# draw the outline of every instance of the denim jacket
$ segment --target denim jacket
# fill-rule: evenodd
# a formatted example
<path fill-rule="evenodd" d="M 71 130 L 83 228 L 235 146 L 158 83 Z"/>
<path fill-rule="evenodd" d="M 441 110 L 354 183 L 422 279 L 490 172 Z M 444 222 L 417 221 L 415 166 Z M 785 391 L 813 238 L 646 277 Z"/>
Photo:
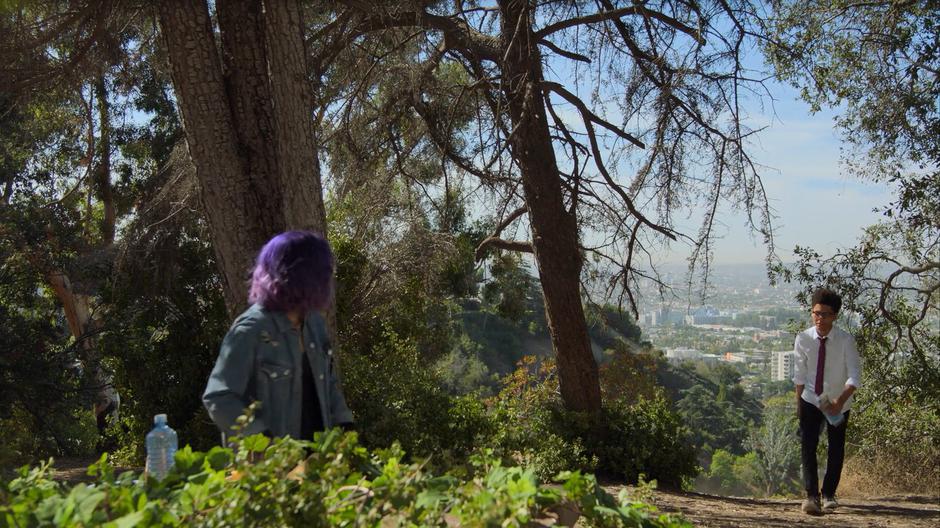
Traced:
<path fill-rule="evenodd" d="M 263 432 L 276 436 L 300 437 L 301 428 L 302 384 L 302 360 L 309 359 L 315 382 L 324 428 L 353 422 L 353 416 L 346 404 L 333 365 L 333 354 L 326 332 L 323 318 L 315 312 L 308 314 L 303 324 L 304 350 L 301 350 L 300 332 L 294 329 L 285 313 L 267 310 L 257 304 L 250 307 L 236 319 L 224 339 L 216 362 L 203 395 L 203 401 L 211 418 L 226 436 L 252 401 L 260 401 L 260 408 L 255 414 L 254 421 L 244 429 L 243 434 L 248 435 Z"/>

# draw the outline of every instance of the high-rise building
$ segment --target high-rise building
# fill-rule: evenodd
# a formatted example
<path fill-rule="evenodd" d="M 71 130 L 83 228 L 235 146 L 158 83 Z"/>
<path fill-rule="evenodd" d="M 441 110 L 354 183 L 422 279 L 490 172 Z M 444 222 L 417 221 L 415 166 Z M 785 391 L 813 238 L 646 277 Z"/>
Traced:
<path fill-rule="evenodd" d="M 775 381 L 782 381 L 792 379 L 795 368 L 796 356 L 793 351 L 780 351 L 773 352 L 771 360 L 771 379 Z"/>

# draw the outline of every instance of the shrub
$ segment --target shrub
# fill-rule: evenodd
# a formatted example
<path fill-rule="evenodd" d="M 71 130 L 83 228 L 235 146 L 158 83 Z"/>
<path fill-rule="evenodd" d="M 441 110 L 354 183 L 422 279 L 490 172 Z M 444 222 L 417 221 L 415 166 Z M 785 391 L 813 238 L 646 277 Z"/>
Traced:
<path fill-rule="evenodd" d="M 650 399 L 640 398 L 634 404 L 622 398 L 605 402 L 599 414 L 575 413 L 564 409 L 559 398 L 553 361 L 546 361 L 540 364 L 530 357 L 521 362 L 518 370 L 504 381 L 504 388 L 493 404 L 495 422 L 501 425 L 493 440 L 495 449 L 510 460 L 531 466 L 540 476 L 547 478 L 564 469 L 599 472 L 604 475 L 634 483 L 640 480 L 641 475 L 672 487 L 680 487 L 685 479 L 695 476 L 697 470 L 694 453 L 686 431 L 678 415 L 665 397 L 659 394 Z"/>
<path fill-rule="evenodd" d="M 86 455 L 94 452 L 97 433 L 90 411 L 93 391 L 79 369 L 75 368 L 78 344 L 68 342 L 54 323 L 55 311 L 49 300 L 38 296 L 32 307 L 20 308 L 6 304 L 17 294 L 13 287 L 19 285 L 2 283 L 4 277 L 0 277 L 0 473 L 47 456 Z"/>
<path fill-rule="evenodd" d="M 620 400 L 605 403 L 599 416 L 590 418 L 580 416 L 568 423 L 582 424 L 582 428 L 570 427 L 571 432 L 581 438 L 598 460 L 597 472 L 630 482 L 639 482 L 641 475 L 672 488 L 680 489 L 684 480 L 695 476 L 697 472 L 695 453 L 680 417 L 663 395 L 659 394 L 651 399 L 640 399 L 632 405 Z"/>
<path fill-rule="evenodd" d="M 591 526 L 630 527 L 687 527 L 691 525 L 676 517 L 657 514 L 654 509 L 622 495 L 616 500 L 599 487 L 593 477 L 570 471 L 557 476 L 561 486 L 542 486 L 531 470 L 508 466 L 485 454 L 473 458 L 474 475 L 466 480 L 448 474 L 432 475 L 423 465 L 403 463 L 404 454 L 398 447 L 370 452 L 358 444 L 354 433 L 344 435 L 335 430 L 319 435 L 312 443 L 280 438 L 269 446 L 269 439 L 259 435 L 238 441 L 235 452 L 218 446 L 205 453 L 184 448 L 176 455 L 176 466 L 162 483 L 130 471 L 116 476 L 105 455 L 88 472 L 98 478 L 94 485 L 65 486 L 51 480 L 49 462 L 33 469 L 21 468 L 18 478 L 0 485 L 0 525 L 29 526 L 54 524 L 61 527 L 114 526 L 241 526 L 451 526 L 523 526 L 540 519 L 547 520 L 553 510 L 563 506 L 577 509 Z"/>
<path fill-rule="evenodd" d="M 446 460 L 464 461 L 476 445 L 478 437 L 492 434 L 492 427 L 482 403 L 473 396 L 452 397 L 442 388 L 438 374 L 423 361 L 413 341 L 400 338 L 392 331 L 386 330 L 381 341 L 375 345 L 368 355 L 359 356 L 344 365 L 343 374 L 345 396 L 356 417 L 356 427 L 366 445 L 373 447 L 387 447 L 398 441 L 408 452 L 423 457 L 435 455 Z"/>
<path fill-rule="evenodd" d="M 874 390 L 861 391 L 849 418 L 847 438 L 848 448 L 854 456 L 853 465 L 860 469 L 881 487 L 901 491 L 935 493 L 940 487 L 940 409 L 935 402 L 919 402 L 905 394 L 874 394 Z"/>

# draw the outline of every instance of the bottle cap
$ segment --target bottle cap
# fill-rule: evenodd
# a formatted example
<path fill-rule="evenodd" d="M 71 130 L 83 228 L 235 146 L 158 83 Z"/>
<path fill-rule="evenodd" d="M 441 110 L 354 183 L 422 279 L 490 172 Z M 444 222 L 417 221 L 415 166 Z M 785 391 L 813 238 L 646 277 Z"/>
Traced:
<path fill-rule="evenodd" d="M 163 425 L 167 423 L 167 415 L 165 414 L 158 414 L 154 416 L 154 424 L 159 425 Z"/>

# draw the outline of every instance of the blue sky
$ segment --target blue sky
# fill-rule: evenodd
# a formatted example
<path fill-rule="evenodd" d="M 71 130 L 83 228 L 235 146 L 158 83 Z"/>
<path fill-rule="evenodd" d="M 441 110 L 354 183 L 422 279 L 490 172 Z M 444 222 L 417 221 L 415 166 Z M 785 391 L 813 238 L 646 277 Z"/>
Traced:
<path fill-rule="evenodd" d="M 829 255 L 838 249 L 854 245 L 865 227 L 879 220 L 881 214 L 873 212 L 874 208 L 888 204 L 891 200 L 890 189 L 885 184 L 862 181 L 850 175 L 840 163 L 842 142 L 833 120 L 834 112 L 828 110 L 811 115 L 809 106 L 799 100 L 796 90 L 780 84 L 774 84 L 776 118 L 771 120 L 768 114 L 757 120 L 767 122 L 770 127 L 762 132 L 752 152 L 754 159 L 765 166 L 762 176 L 775 216 L 777 254 L 785 261 L 791 260 L 794 245 L 810 246 L 824 255 Z M 726 211 L 721 218 L 723 225 L 715 232 L 722 237 L 715 246 L 715 262 L 720 263 L 760 262 L 766 253 L 760 242 L 748 234 L 743 216 Z M 682 254 L 678 251 L 663 257 L 668 261 L 681 260 Z"/>
<path fill-rule="evenodd" d="M 753 161 L 763 168 L 760 172 L 772 211 L 777 256 L 786 262 L 794 260 L 793 250 L 796 245 L 811 247 L 825 256 L 854 245 L 865 227 L 879 221 L 880 214 L 872 211 L 891 202 L 891 191 L 886 184 L 860 180 L 848 172 L 841 162 L 843 144 L 834 120 L 835 111 L 825 110 L 812 114 L 809 105 L 799 99 L 799 92 L 788 85 L 766 79 L 765 87 L 774 100 L 772 104 L 766 96 L 745 95 L 743 122 L 752 129 L 767 127 L 754 137 L 749 153 Z M 732 210 L 731 204 L 722 204 L 714 229 L 713 262 L 719 264 L 762 263 L 767 252 L 761 240 L 748 231 L 744 214 Z M 623 87 L 615 82 L 608 85 L 593 86 L 595 72 L 582 70 L 579 65 L 557 59 L 547 68 L 546 74 L 571 87 L 585 101 L 591 100 L 595 88 L 608 102 L 617 100 Z M 694 210 L 675 214 L 676 229 L 693 237 L 698 231 L 703 212 Z M 682 243 L 672 243 L 670 248 L 659 251 L 656 256 L 659 263 L 683 263 L 690 249 Z M 758 51 L 752 49 L 745 52 L 744 62 L 754 78 L 764 78 L 768 69 Z M 574 109 L 556 101 L 556 111 L 577 130 L 581 128 L 579 115 Z M 615 104 L 608 104 L 602 112 L 613 124 L 623 121 Z"/>

